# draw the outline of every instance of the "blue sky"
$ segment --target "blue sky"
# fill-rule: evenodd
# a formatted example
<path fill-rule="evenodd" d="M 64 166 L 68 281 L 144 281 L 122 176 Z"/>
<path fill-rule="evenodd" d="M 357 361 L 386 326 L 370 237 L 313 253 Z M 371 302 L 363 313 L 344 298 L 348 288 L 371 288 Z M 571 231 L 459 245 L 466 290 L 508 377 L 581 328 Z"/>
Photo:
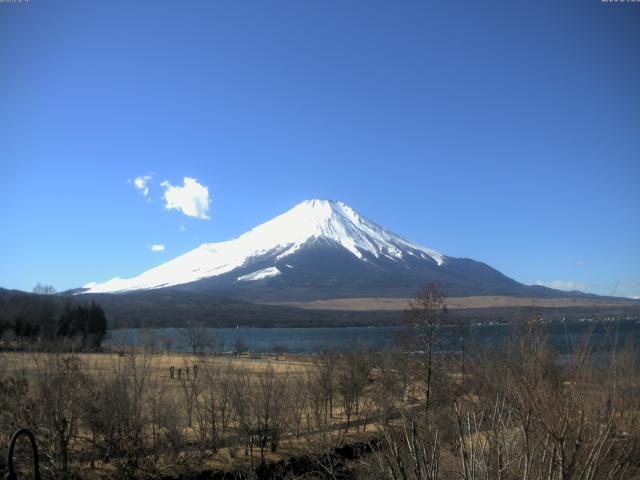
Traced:
<path fill-rule="evenodd" d="M 617 295 L 640 296 L 640 4 L 606 4 L 598 0 L 509 2 L 276 1 L 272 2 L 206 1 L 112 1 L 104 2 L 31 0 L 25 3 L 0 3 L 0 286 L 30 290 L 37 281 L 51 284 L 60 290 L 118 276 L 132 276 L 206 242 L 227 240 L 309 198 L 340 199 L 371 219 L 412 240 L 445 253 L 484 261 L 523 283 L 541 282 L 609 295 L 619 280 Z M 202 198 L 206 186 L 210 208 L 187 203 L 193 198 Z M 136 188 L 135 177 L 150 176 L 144 188 Z M 195 179 L 183 191 L 185 177 Z"/>

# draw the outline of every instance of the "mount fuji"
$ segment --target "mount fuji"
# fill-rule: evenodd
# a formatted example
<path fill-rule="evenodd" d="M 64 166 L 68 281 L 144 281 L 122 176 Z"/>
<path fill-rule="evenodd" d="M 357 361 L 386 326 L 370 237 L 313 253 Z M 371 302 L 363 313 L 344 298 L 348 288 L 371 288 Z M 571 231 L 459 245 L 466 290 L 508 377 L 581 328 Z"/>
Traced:
<path fill-rule="evenodd" d="M 218 243 L 206 243 L 174 259 L 131 278 L 115 278 L 103 283 L 88 283 L 78 292 L 96 294 L 112 293 L 117 294 L 162 290 L 207 294 L 253 302 L 279 302 L 364 297 L 411 297 L 426 281 L 441 284 L 448 296 L 474 296 L 495 295 L 539 297 L 565 297 L 572 294 L 537 286 L 525 286 L 485 264 L 471 259 L 450 257 L 402 238 L 359 214 L 345 203 L 325 200 L 307 200 L 267 222 L 234 239 Z"/>

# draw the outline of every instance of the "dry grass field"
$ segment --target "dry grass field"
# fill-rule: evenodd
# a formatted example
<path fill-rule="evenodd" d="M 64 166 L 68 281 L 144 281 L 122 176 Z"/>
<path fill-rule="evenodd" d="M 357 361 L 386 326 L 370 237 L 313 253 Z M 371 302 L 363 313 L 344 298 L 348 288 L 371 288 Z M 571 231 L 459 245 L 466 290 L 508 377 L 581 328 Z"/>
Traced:
<path fill-rule="evenodd" d="M 548 307 L 555 308 L 578 307 L 602 307 L 635 306 L 640 305 L 637 300 L 625 299 L 608 300 L 587 298 L 535 298 L 500 296 L 471 296 L 467 297 L 447 297 L 447 305 L 448 309 L 466 309 L 512 307 Z M 274 304 L 293 306 L 307 309 L 330 310 L 379 311 L 400 311 L 405 310 L 410 299 L 404 298 L 341 298 L 333 299 L 294 302 L 280 302 Z"/>
<path fill-rule="evenodd" d="M 5 407 L 26 393 L 33 403 L 27 410 L 43 410 L 34 416 L 20 408 L 0 416 L 0 448 L 5 448 L 8 437 L 15 428 L 26 425 L 35 431 L 43 451 L 56 451 L 59 446 L 56 437 L 60 429 L 60 418 L 66 418 L 76 425 L 67 438 L 66 460 L 62 461 L 59 452 L 48 457 L 52 472 L 69 471 L 82 472 L 82 478 L 120 478 L 146 471 L 148 462 L 153 458 L 153 471 L 161 475 L 183 474 L 194 470 L 234 470 L 251 469 L 264 462 L 275 462 L 369 439 L 373 431 L 369 397 L 365 402 L 362 391 L 354 392 L 346 405 L 338 399 L 338 387 L 335 383 L 339 359 L 332 358 L 322 362 L 318 358 L 294 355 L 264 356 L 258 358 L 175 354 L 139 351 L 115 353 L 50 353 L 21 351 L 17 352 L 0 352 L 0 388 L 22 382 L 29 387 L 12 398 L 4 397 Z M 139 458 L 127 458 L 133 447 L 132 442 L 144 445 L 145 454 L 138 452 Z M 106 450 L 119 451 L 120 458 L 108 460 L 100 453 Z M 63 401 L 49 403 L 51 394 Z M 355 401 L 361 405 L 359 413 L 354 411 Z M 78 459 L 95 457 L 88 463 Z M 114 427 L 103 425 L 113 420 Z M 349 386 L 343 382 L 343 391 Z"/>
<path fill-rule="evenodd" d="M 228 366 L 237 370 L 247 370 L 258 373 L 263 372 L 268 369 L 272 369 L 277 373 L 286 375 L 306 371 L 315 367 L 313 358 L 300 355 L 282 355 L 277 358 L 272 355 L 265 355 L 255 358 L 245 357 L 206 357 L 172 352 L 168 353 L 153 353 L 143 358 L 151 360 L 149 374 L 158 379 L 170 380 L 170 367 L 179 368 L 201 364 L 203 360 L 219 367 Z M 23 374 L 30 376 L 37 374 L 46 358 L 44 354 L 37 352 L 23 352 L 0 352 L 0 360 L 6 375 Z M 117 370 L 129 359 L 126 354 L 114 353 L 79 353 L 75 355 L 80 359 L 85 373 L 93 377 L 98 377 Z"/>

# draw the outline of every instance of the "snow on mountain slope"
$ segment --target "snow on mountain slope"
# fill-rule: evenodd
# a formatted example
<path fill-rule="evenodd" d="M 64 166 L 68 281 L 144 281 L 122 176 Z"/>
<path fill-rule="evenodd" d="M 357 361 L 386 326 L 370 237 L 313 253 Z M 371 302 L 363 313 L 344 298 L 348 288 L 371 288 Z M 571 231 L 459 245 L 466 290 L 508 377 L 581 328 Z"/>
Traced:
<path fill-rule="evenodd" d="M 269 267 L 264 269 L 263 269 L 244 275 L 237 277 L 237 281 L 253 281 L 260 280 L 277 276 L 281 274 L 280 270 L 276 267 Z"/>
<path fill-rule="evenodd" d="M 407 255 L 427 260 L 431 259 L 438 265 L 445 263 L 445 257 L 435 251 L 410 242 L 388 231 L 360 215 L 343 202 L 320 200 L 308 200 L 267 222 L 256 227 L 238 238 L 223 242 L 204 244 L 191 251 L 168 262 L 129 279 L 115 278 L 103 283 L 90 282 L 84 286 L 84 293 L 108 293 L 159 288 L 187 283 L 224 274 L 251 263 L 252 260 L 272 256 L 279 260 L 292 254 L 311 242 L 318 240 L 329 241 L 341 246 L 363 262 L 368 262 L 367 255 L 377 258 L 383 257 L 400 262 Z M 237 278 L 238 281 L 252 281 L 275 276 L 281 273 L 276 267 L 270 267 Z"/>

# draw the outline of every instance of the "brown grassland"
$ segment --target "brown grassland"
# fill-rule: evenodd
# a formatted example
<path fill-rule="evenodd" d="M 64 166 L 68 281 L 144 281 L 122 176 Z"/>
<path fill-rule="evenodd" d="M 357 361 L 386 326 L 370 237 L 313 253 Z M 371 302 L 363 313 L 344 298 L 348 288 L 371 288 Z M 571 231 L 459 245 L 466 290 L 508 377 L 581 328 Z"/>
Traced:
<path fill-rule="evenodd" d="M 637 300 L 626 299 L 604 300 L 600 298 L 535 298 L 487 295 L 487 296 L 447 297 L 447 308 L 452 309 L 468 309 L 514 307 L 562 308 L 573 307 L 593 307 L 600 308 L 626 306 L 632 306 L 637 307 L 639 304 Z M 278 302 L 273 304 L 291 306 L 308 309 L 325 310 L 379 311 L 405 311 L 409 298 L 362 298 L 345 298 L 305 301 Z"/>

